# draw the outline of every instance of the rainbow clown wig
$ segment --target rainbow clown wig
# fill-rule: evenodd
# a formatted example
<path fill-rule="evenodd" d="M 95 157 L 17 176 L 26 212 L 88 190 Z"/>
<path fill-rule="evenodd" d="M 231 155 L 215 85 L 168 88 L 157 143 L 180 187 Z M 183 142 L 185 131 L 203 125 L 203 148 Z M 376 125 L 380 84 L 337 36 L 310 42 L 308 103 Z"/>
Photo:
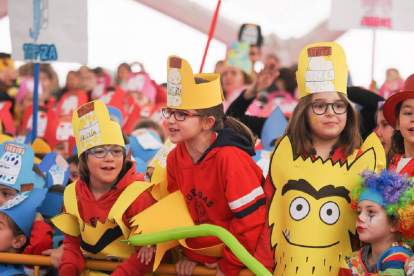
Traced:
<path fill-rule="evenodd" d="M 414 182 L 414 178 L 407 178 L 407 175 L 400 175 L 394 172 L 393 173 L 383 169 L 380 174 L 366 170 L 362 174 L 355 188 L 352 190 L 351 195 L 352 201 L 351 206 L 353 209 L 357 209 L 357 204 L 363 200 L 369 200 L 377 203 L 385 209 L 388 216 L 393 216 L 398 218 L 400 222 L 399 229 L 398 229 L 402 236 L 402 240 L 411 246 L 413 245 L 414 239 L 414 191 L 413 186 Z"/>

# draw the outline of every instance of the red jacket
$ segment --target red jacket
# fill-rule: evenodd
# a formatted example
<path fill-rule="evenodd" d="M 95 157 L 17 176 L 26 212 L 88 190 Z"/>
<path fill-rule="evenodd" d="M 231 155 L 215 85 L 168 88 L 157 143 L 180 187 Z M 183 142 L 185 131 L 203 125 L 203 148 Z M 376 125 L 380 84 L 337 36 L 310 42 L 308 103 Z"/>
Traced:
<path fill-rule="evenodd" d="M 30 243 L 24 250 L 22 254 L 41 255 L 43 251 L 53 248 L 53 233 L 51 227 L 46 223 L 42 221 L 35 221 L 31 232 Z M 33 266 L 25 266 L 25 271 L 31 271 L 33 268 Z"/>
<path fill-rule="evenodd" d="M 414 158 L 412 158 L 399 173 L 400 174 L 407 174 L 408 177 L 414 177 Z M 398 154 L 394 156 L 390 163 L 389 171 L 394 172 L 396 171 L 398 164 L 404 154 Z"/>
<path fill-rule="evenodd" d="M 200 161 L 194 164 L 183 143 L 178 143 L 177 147 L 169 154 L 167 160 L 168 182 L 168 189 L 170 193 L 180 189 L 185 198 L 192 218 L 196 225 L 207 223 L 220 226 L 231 232 L 249 252 L 253 253 L 265 219 L 265 198 L 261 185 L 263 179 L 261 171 L 248 153 L 240 148 L 249 147 L 253 153 L 253 147 L 247 144 L 240 135 L 232 130 L 226 129 L 217 136 L 213 133 L 211 146 L 206 152 Z M 222 259 L 200 255 L 186 248 L 182 249 L 189 259 L 202 263 L 213 263 L 217 261 L 221 271 L 228 276 L 237 275 L 244 265 L 234 256 L 230 249 L 224 246 Z M 187 239 L 188 246 L 192 248 L 200 248 L 213 246 L 222 243 L 217 237 L 210 236 Z M 235 146 L 223 146 L 233 144 Z"/>
<path fill-rule="evenodd" d="M 266 267 L 269 271 L 273 272 L 273 267 L 275 266 L 274 257 L 274 249 L 271 249 L 270 234 L 271 236 L 271 229 L 268 225 L 267 216 L 266 212 L 266 224 L 263 228 L 258 241 L 258 245 L 255 252 L 254 257 Z M 274 193 L 274 187 L 271 181 L 269 175 L 266 180 L 263 188 L 266 196 L 266 200 L 267 204 L 266 209 L 267 211 Z M 343 152 L 343 146 L 336 149 L 331 153 L 330 158 L 332 158 L 333 162 L 337 162 L 340 159 L 342 163 L 346 161 L 347 157 Z M 361 155 L 363 153 L 360 149 L 356 157 Z M 311 157 L 314 161 L 317 156 L 312 155 Z M 354 241 L 353 239 L 352 244 L 360 242 L 358 241 Z M 303 156 L 308 156 L 304 152 Z"/>
<path fill-rule="evenodd" d="M 126 187 L 130 184 L 136 181 L 143 181 L 143 175 L 140 173 L 136 173 L 135 163 L 127 160 L 127 171 L 120 181 L 116 184 L 116 188 L 109 191 L 96 201 L 89 187 L 89 183 L 79 179 L 76 183 L 70 185 L 76 185 L 76 194 L 78 198 L 78 207 L 79 213 L 84 221 L 91 225 L 96 225 L 96 221 L 98 220 L 104 223 L 113 205 Z M 61 276 L 68 276 L 81 275 L 84 269 L 85 259 L 80 249 L 80 238 L 67 235 L 64 236 L 64 241 L 65 246 L 61 264 L 59 266 L 59 271 Z M 146 265 L 141 263 L 140 259 L 136 258 L 138 253 L 134 253 L 129 259 L 118 265 L 116 270 L 110 275 L 143 275 L 152 268 L 152 263 Z M 126 225 L 130 225 L 129 219 L 152 205 L 156 202 L 149 193 L 144 192 L 133 202 L 123 215 L 123 220 Z M 141 248 L 137 247 L 136 252 Z"/>

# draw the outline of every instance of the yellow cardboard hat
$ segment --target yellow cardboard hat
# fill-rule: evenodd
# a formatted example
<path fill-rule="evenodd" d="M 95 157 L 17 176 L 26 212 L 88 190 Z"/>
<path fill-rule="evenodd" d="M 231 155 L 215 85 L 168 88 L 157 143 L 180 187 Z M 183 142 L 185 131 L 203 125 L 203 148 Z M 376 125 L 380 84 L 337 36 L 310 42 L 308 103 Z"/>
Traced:
<path fill-rule="evenodd" d="M 108 110 L 104 103 L 102 101 L 96 100 L 85 104 L 80 107 L 73 113 L 72 120 L 72 125 L 78 151 L 78 157 L 85 151 L 94 147 L 102 145 L 119 145 L 125 148 L 125 144 L 120 126 L 116 121 L 111 121 Z"/>
<path fill-rule="evenodd" d="M 167 74 L 168 78 L 167 83 L 167 107 L 171 108 L 188 110 L 193 109 L 202 109 L 216 106 L 224 101 L 224 97 L 221 86 L 219 74 L 205 73 L 194 75 L 191 67 L 187 61 L 177 56 L 169 56 L 167 63 Z M 207 83 L 195 84 L 195 77 L 201 78 L 207 80 Z"/>
<path fill-rule="evenodd" d="M 298 67 L 296 74 L 298 85 L 300 98 L 315 93 L 330 92 L 334 91 L 347 94 L 347 87 L 348 69 L 346 63 L 346 58 L 344 50 L 339 44 L 332 42 L 324 42 L 307 45 L 305 48 L 303 48 L 299 56 Z"/>

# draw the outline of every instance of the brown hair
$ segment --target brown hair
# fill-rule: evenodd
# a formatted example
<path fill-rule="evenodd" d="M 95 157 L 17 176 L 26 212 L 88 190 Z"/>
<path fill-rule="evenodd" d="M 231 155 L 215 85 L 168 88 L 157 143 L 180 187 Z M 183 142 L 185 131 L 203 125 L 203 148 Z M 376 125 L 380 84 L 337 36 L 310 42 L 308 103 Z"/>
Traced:
<path fill-rule="evenodd" d="M 389 156 L 393 156 L 396 154 L 404 154 L 405 152 L 404 138 L 401 133 L 400 131 L 395 129 L 391 139 L 391 147 L 389 152 Z M 399 120 L 399 116 L 403 101 L 402 101 L 398 103 L 394 111 L 396 116 L 397 120 Z"/>
<path fill-rule="evenodd" d="M 7 225 L 7 227 L 9 227 L 12 232 L 14 238 L 16 238 L 21 235 L 25 236 L 27 239 L 25 245 L 24 245 L 18 250 L 20 254 L 29 243 L 29 237 L 26 237 L 25 233 L 20 228 L 14 221 L 13 219 L 6 214 L 2 212 L 0 212 L 0 217 L 6 221 Z"/>
<path fill-rule="evenodd" d="M 225 116 L 223 104 L 221 102 L 220 104 L 209 108 L 199 109 L 195 109 L 196 112 L 203 115 L 207 117 L 212 115 L 215 119 L 215 122 L 213 126 L 213 131 L 219 131 L 225 128 L 232 128 L 232 129 L 246 137 L 253 147 L 255 146 L 255 138 L 251 130 L 245 125 L 238 120 L 232 117 Z M 196 84 L 204 83 L 208 82 L 207 80 L 200 78 L 195 77 Z"/>
<path fill-rule="evenodd" d="M 300 99 L 298 104 L 294 110 L 291 118 L 284 133 L 290 137 L 294 151 L 295 156 L 298 156 L 305 152 L 310 156 L 313 152 L 313 148 L 310 128 L 308 122 L 307 111 L 312 100 L 312 95 L 308 95 Z M 339 140 L 334 146 L 335 147 L 344 146 L 343 151 L 346 156 L 353 154 L 355 150 L 361 147 L 363 141 L 359 131 L 359 116 L 358 114 L 350 103 L 347 96 L 342 93 L 338 93 L 338 96 L 343 100 L 349 103 L 347 111 L 347 119 L 344 130 L 341 132 Z"/>
<path fill-rule="evenodd" d="M 167 136 L 165 131 L 164 128 L 154 121 L 150 119 L 141 119 L 141 121 L 134 127 L 134 131 L 135 130 L 143 128 L 148 129 L 153 129 L 157 131 L 160 134 L 162 142 L 165 142 Z"/>

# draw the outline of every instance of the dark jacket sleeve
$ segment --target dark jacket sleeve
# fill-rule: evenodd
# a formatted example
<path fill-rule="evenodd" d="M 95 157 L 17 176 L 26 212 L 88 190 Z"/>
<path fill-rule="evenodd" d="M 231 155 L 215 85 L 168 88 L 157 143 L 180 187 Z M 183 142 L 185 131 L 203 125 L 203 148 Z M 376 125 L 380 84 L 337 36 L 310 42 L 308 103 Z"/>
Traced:
<path fill-rule="evenodd" d="M 364 140 L 370 135 L 376 126 L 376 117 L 375 115 L 378 108 L 378 102 L 384 101 L 384 98 L 377 94 L 368 90 L 357 87 L 348 87 L 347 91 L 349 100 L 361 106 L 362 108 L 360 111 L 361 118 L 361 122 L 360 131 L 361 135 Z"/>
<path fill-rule="evenodd" d="M 239 119 L 243 123 L 252 130 L 252 132 L 260 138 L 262 129 L 266 119 L 261 117 L 251 116 L 245 114 L 247 110 L 250 105 L 254 100 L 254 98 L 250 100 L 246 100 L 243 96 L 246 90 L 244 90 L 236 100 L 232 102 L 226 113 L 226 115 Z"/>

